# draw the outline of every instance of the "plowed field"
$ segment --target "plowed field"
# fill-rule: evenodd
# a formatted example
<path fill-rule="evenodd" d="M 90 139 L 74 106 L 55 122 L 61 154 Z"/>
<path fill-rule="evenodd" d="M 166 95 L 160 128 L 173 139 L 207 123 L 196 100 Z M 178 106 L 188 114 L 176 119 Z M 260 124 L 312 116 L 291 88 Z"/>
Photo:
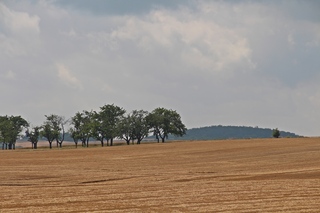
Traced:
<path fill-rule="evenodd" d="M 81 148 L 50 149 L 41 148 L 37 150 L 25 149 L 0 151 L 0 212 L 181 212 L 320 212 L 320 138 L 300 138 L 298 139 L 263 139 L 208 141 L 158 143 L 124 146 Z"/>

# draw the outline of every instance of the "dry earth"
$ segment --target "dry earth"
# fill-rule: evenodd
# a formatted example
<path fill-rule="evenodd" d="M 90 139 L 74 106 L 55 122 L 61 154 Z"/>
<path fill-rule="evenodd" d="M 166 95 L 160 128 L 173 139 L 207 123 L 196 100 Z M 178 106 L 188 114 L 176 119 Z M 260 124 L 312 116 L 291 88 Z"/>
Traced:
<path fill-rule="evenodd" d="M 179 142 L 107 147 L 57 149 L 50 150 L 42 148 L 37 150 L 25 149 L 0 151 L 0 212 L 320 212 L 320 138 L 300 138 L 298 139 L 264 139 L 209 141 Z"/>

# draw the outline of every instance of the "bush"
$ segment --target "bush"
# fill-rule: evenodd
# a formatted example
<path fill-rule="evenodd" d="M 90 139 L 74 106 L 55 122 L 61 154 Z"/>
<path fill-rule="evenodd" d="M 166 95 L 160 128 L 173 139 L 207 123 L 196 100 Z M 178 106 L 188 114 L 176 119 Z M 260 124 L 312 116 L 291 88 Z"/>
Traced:
<path fill-rule="evenodd" d="M 272 136 L 275 138 L 279 138 L 280 136 L 280 130 L 279 132 L 278 128 L 274 129 L 273 130 Z"/>

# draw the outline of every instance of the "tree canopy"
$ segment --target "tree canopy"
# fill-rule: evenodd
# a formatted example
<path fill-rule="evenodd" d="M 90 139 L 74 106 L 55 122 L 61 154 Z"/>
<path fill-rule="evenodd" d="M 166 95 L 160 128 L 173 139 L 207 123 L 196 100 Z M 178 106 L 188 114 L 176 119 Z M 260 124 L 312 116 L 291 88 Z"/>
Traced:
<path fill-rule="evenodd" d="M 55 139 L 57 143 L 57 148 L 59 144 L 59 146 L 62 147 L 62 144 L 64 140 L 65 132 L 64 126 L 66 123 L 66 121 L 64 117 L 58 115 L 53 114 L 49 115 L 45 115 L 46 119 L 46 120 L 42 126 L 42 130 L 40 133 L 41 136 L 46 138 L 47 139 L 49 143 L 50 149 L 52 148 L 52 143 Z"/>
<path fill-rule="evenodd" d="M 71 119 L 70 123 L 72 126 L 69 131 L 70 131 L 72 137 L 77 147 L 78 140 L 82 141 L 82 146 L 89 146 L 89 139 L 95 134 L 93 133 L 94 127 L 94 114 L 91 110 L 91 112 L 87 111 L 82 111 L 84 112 L 77 112 Z"/>
<path fill-rule="evenodd" d="M 154 109 L 147 117 L 147 122 L 149 126 L 152 130 L 154 136 L 158 139 L 158 143 L 161 137 L 162 142 L 165 142 L 165 139 L 168 139 L 169 134 L 171 134 L 177 136 L 183 136 L 186 132 L 187 129 L 183 123 L 182 123 L 180 115 L 175 111 L 170 109 L 166 109 L 161 107 Z"/>
<path fill-rule="evenodd" d="M 65 125 L 69 125 L 68 133 L 75 143 L 77 148 L 78 141 L 81 141 L 83 146 L 88 147 L 90 139 L 95 139 L 100 141 L 102 146 L 104 145 L 104 140 L 106 140 L 108 145 L 112 146 L 114 138 L 122 139 L 126 141 L 128 145 L 135 142 L 139 145 L 142 140 L 153 133 L 159 141 L 160 137 L 163 143 L 169 135 L 180 136 L 186 134 L 186 127 L 182 122 L 179 114 L 174 110 L 162 108 L 157 108 L 150 113 L 144 110 L 134 110 L 126 115 L 126 110 L 113 104 L 107 104 L 101 107 L 99 111 L 86 111 L 78 112 L 67 121 L 65 117 L 55 114 L 45 115 L 45 120 L 42 125 L 25 130 L 25 135 L 32 145 L 32 148 L 36 149 L 39 138 L 44 138 L 48 141 L 50 149 L 52 149 L 52 143 L 56 140 L 57 146 L 61 148 L 65 138 Z M 28 122 L 19 116 L 0 116 L 0 141 L 3 147 L 14 148 L 15 141 L 21 131 L 29 126 Z"/>
<path fill-rule="evenodd" d="M 279 138 L 280 136 L 280 130 L 279 132 L 278 128 L 274 129 L 273 128 L 272 136 L 275 138 Z"/>
<path fill-rule="evenodd" d="M 33 127 L 31 130 L 27 129 L 25 133 L 28 138 L 28 141 L 30 141 L 32 145 L 32 149 L 37 149 L 37 145 L 40 135 L 40 131 L 41 127 L 35 126 L 37 127 Z"/>
<path fill-rule="evenodd" d="M 110 104 L 100 107 L 100 111 L 98 114 L 98 119 L 101 124 L 105 130 L 104 135 L 108 142 L 110 139 L 110 146 L 113 146 L 113 139 L 118 136 L 119 136 L 119 131 L 118 126 L 126 111 L 126 110 L 120 107 L 113 104 Z"/>
<path fill-rule="evenodd" d="M 147 111 L 141 110 L 133 110 L 131 113 L 123 117 L 120 121 L 118 125 L 119 135 L 120 138 L 124 139 L 127 143 L 129 145 L 131 140 L 133 144 L 135 139 L 136 141 L 137 139 L 137 144 L 140 144 L 143 139 L 148 136 L 149 132 L 149 127 L 146 119 L 149 113 Z"/>
<path fill-rule="evenodd" d="M 2 149 L 15 149 L 15 144 L 18 137 L 24 128 L 27 128 L 30 124 L 24 119 L 20 116 L 9 116 L 5 115 L 7 116 L 0 116 L 0 141 L 2 141 Z"/>

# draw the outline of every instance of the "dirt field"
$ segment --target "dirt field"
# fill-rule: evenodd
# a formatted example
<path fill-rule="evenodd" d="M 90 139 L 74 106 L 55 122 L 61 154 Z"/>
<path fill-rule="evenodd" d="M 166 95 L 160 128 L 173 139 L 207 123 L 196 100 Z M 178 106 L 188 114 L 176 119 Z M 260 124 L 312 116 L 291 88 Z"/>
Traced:
<path fill-rule="evenodd" d="M 181 212 L 319 212 L 320 206 L 320 138 L 302 138 L 300 139 L 263 139 L 185 142 L 159 143 L 124 146 L 69 149 L 40 149 L 36 150 L 26 149 L 0 151 L 0 212 Z"/>

